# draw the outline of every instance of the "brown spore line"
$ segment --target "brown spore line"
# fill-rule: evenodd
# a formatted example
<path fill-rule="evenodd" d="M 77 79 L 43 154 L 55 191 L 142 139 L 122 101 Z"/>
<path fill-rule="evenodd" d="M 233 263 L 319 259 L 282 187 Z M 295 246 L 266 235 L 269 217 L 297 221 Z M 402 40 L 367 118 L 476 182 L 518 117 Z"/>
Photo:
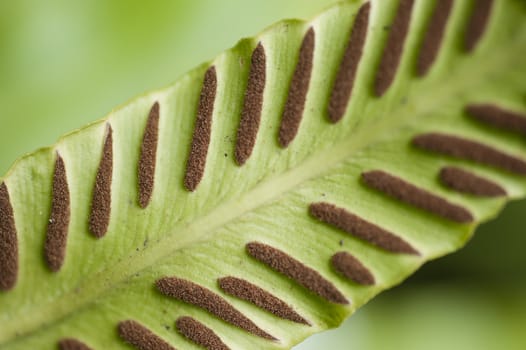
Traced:
<path fill-rule="evenodd" d="M 307 94 L 309 87 L 313 63 L 315 44 L 315 34 L 314 29 L 310 26 L 304 37 L 299 52 L 298 60 L 289 87 L 288 94 L 283 113 L 279 131 L 278 140 L 281 147 L 285 148 L 293 141 L 297 134 L 303 115 Z"/>
<path fill-rule="evenodd" d="M 474 2 L 474 7 L 468 22 L 465 34 L 465 48 L 468 52 L 472 52 L 482 37 L 487 27 L 493 5 L 493 0 L 478 0 Z"/>
<path fill-rule="evenodd" d="M 306 325 L 310 325 L 311 324 L 307 321 L 295 311 L 285 302 L 263 289 L 245 280 L 238 278 L 229 276 L 229 277 L 220 278 L 218 281 L 219 287 L 228 294 L 249 302 L 264 310 L 269 312 L 280 318 Z"/>
<path fill-rule="evenodd" d="M 142 142 L 141 146 L 139 163 L 138 168 L 139 200 L 139 204 L 141 208 L 146 208 L 150 202 L 154 187 L 155 179 L 156 158 L 158 139 L 158 133 L 160 113 L 160 107 L 158 102 L 155 102 L 151 108 L 148 116 Z"/>
<path fill-rule="evenodd" d="M 247 253 L 254 258 L 272 269 L 289 278 L 315 294 L 330 302 L 345 305 L 350 303 L 341 292 L 330 282 L 313 269 L 305 265 L 284 252 L 271 246 L 257 242 L 251 242 L 246 245 Z"/>
<path fill-rule="evenodd" d="M 329 120 L 334 123 L 338 122 L 344 115 L 351 96 L 358 66 L 362 56 L 367 34 L 371 3 L 367 2 L 361 6 L 355 19 L 344 55 L 341 61 L 331 93 L 328 108 Z"/>
<path fill-rule="evenodd" d="M 67 242 L 70 217 L 70 195 L 65 166 L 64 162 L 61 156 L 57 152 L 55 163 L 53 179 L 51 212 L 49 218 L 44 251 L 46 262 L 51 271 L 56 272 L 60 270 L 64 262 L 66 251 Z"/>
<path fill-rule="evenodd" d="M 238 165 L 243 165 L 251 155 L 256 141 L 257 135 L 259 129 L 262 110 L 263 97 L 266 80 L 266 59 L 265 50 L 260 41 L 254 50 L 251 57 L 251 63 L 246 91 L 245 92 L 244 101 L 239 128 L 238 128 L 235 152 L 235 160 Z"/>
<path fill-rule="evenodd" d="M 416 136 L 412 141 L 413 145 L 424 150 L 447 155 L 455 158 L 467 160 L 504 170 L 519 175 L 526 175 L 526 161 L 517 157 L 510 155 L 492 147 L 479 142 L 452 135 L 437 133 L 428 133 Z"/>
<path fill-rule="evenodd" d="M 84 343 L 76 339 L 72 338 L 66 338 L 59 341 L 58 345 L 59 349 L 62 350 L 92 350 L 92 348 L 91 348 Z"/>
<path fill-rule="evenodd" d="M 346 252 L 338 252 L 331 257 L 331 263 L 334 269 L 339 273 L 346 278 L 351 280 L 359 284 L 364 285 L 370 286 L 375 284 L 375 279 L 373 274 L 356 258 L 352 255 Z"/>
<path fill-rule="evenodd" d="M 387 195 L 400 201 L 441 217 L 445 219 L 460 223 L 471 223 L 474 219 L 472 214 L 465 207 L 451 203 L 445 199 L 412 184 L 396 176 L 380 170 L 375 170 L 362 173 L 362 178 L 365 184 Z"/>
<path fill-rule="evenodd" d="M 98 166 L 94 189 L 93 190 L 91 208 L 89 220 L 89 231 L 97 238 L 103 237 L 107 232 L 111 214 L 111 206 L 112 196 L 111 191 L 112 185 L 113 163 L 113 131 L 111 125 L 107 124 L 106 133 L 102 152 L 102 156 Z"/>
<path fill-rule="evenodd" d="M 191 147 L 187 163 L 184 184 L 185 188 L 189 191 L 195 191 L 202 179 L 205 169 L 208 150 L 211 138 L 212 124 L 212 119 L 217 86 L 217 78 L 215 66 L 211 66 L 205 73 L 200 96 Z"/>
<path fill-rule="evenodd" d="M 18 269 L 19 265 L 17 232 L 15 224 L 13 209 L 11 204 L 9 192 L 6 184 L 3 181 L 0 185 L 0 290 L 5 291 L 11 290 L 16 285 L 18 274 Z"/>
<path fill-rule="evenodd" d="M 187 280 L 174 277 L 166 277 L 156 281 L 156 287 L 162 294 L 201 308 L 205 310 L 226 322 L 244 330 L 252 334 L 268 340 L 277 340 L 276 338 L 262 330 L 247 317 L 231 305 L 224 299 L 208 289 Z"/>
<path fill-rule="evenodd" d="M 125 342 L 140 350 L 177 350 L 149 329 L 138 322 L 133 320 L 127 320 L 119 323 L 118 326 L 118 334 Z"/>
<path fill-rule="evenodd" d="M 322 222 L 339 229 L 349 234 L 365 241 L 387 251 L 394 253 L 401 253 L 419 255 L 419 252 L 407 242 L 398 236 L 374 224 L 369 222 L 345 209 L 338 207 L 331 203 L 320 202 L 312 203 L 309 207 L 310 215 Z"/>
<path fill-rule="evenodd" d="M 502 196 L 506 196 L 507 194 L 506 190 L 496 183 L 476 175 L 468 171 L 455 167 L 449 166 L 441 169 L 439 176 L 440 179 L 443 184 L 448 187 L 459 192 L 465 193 L 477 196 L 495 197 Z"/>
<path fill-rule="evenodd" d="M 428 71 L 434 62 L 441 46 L 446 27 L 453 5 L 453 0 L 438 0 L 436 4 L 426 30 L 423 42 L 419 52 L 417 63 L 417 76 L 424 76 Z"/>
<path fill-rule="evenodd" d="M 466 106 L 465 110 L 468 115 L 474 119 L 489 126 L 504 130 L 513 132 L 521 135 L 526 136 L 526 115 L 511 111 L 492 104 L 471 104 Z"/>
<path fill-rule="evenodd" d="M 379 66 L 376 75 L 374 88 L 376 96 L 381 98 L 391 85 L 394 79 L 399 66 L 405 41 L 409 28 L 414 0 L 401 0 L 398 7 L 394 20 L 390 28 L 390 32 L 386 44 L 384 48 Z"/>
<path fill-rule="evenodd" d="M 179 332 L 188 339 L 193 342 L 203 347 L 208 350 L 231 350 L 220 338 L 214 331 L 195 319 L 191 317 L 184 316 L 177 319 L 176 323 L 176 327 Z"/>

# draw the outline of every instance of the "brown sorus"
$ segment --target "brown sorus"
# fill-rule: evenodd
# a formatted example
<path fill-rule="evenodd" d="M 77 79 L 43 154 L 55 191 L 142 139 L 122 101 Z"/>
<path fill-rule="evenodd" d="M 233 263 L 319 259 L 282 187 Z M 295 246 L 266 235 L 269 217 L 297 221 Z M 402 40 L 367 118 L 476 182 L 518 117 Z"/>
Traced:
<path fill-rule="evenodd" d="M 16 285 L 18 273 L 18 249 L 17 232 L 15 224 L 13 209 L 10 200 L 9 191 L 4 181 L 0 185 L 0 290 L 6 291 L 12 289 Z"/>
<path fill-rule="evenodd" d="M 310 26 L 304 37 L 299 52 L 299 57 L 289 88 L 287 100 L 283 111 L 278 140 L 281 147 L 286 148 L 296 136 L 302 119 L 313 66 L 313 60 L 315 44 L 315 34 L 314 29 Z"/>
<path fill-rule="evenodd" d="M 364 285 L 375 285 L 375 279 L 372 273 L 356 258 L 352 255 L 346 252 L 338 252 L 332 256 L 331 261 L 332 266 L 336 271 L 345 277 L 359 284 Z"/>
<path fill-rule="evenodd" d="M 443 38 L 448 19 L 453 5 L 453 0 L 440 0 L 436 2 L 435 8 L 428 24 L 424 37 L 422 45 L 419 52 L 417 63 L 417 76 L 424 76 L 432 65 L 437 57 Z"/>
<path fill-rule="evenodd" d="M 70 338 L 64 338 L 66 339 L 62 339 L 59 343 L 59 349 L 62 350 L 92 350 L 91 348 L 82 342 L 76 339 Z"/>
<path fill-rule="evenodd" d="M 139 204 L 141 208 L 146 208 L 150 202 L 153 191 L 155 180 L 156 157 L 158 140 L 158 134 L 160 111 L 160 107 L 158 102 L 155 102 L 151 108 L 148 116 L 141 146 L 139 163 L 138 168 L 139 200 Z"/>
<path fill-rule="evenodd" d="M 436 133 L 429 133 L 416 136 L 412 141 L 413 145 L 425 150 L 443 154 L 456 158 L 477 162 L 486 165 L 498 168 L 520 175 L 526 175 L 526 161 L 517 157 L 507 154 L 487 145 L 474 141 L 460 137 L 446 134 Z"/>
<path fill-rule="evenodd" d="M 229 350 L 229 347 L 225 345 L 221 339 L 216 335 L 214 331 L 195 319 L 191 317 L 179 317 L 176 322 L 176 327 L 179 332 L 184 336 L 193 342 L 203 347 L 208 350 Z"/>
<path fill-rule="evenodd" d="M 481 38 L 487 26 L 491 12 L 493 0 L 478 0 L 473 3 L 473 10 L 469 19 L 466 30 L 465 35 L 465 48 L 468 52 L 472 52 Z"/>
<path fill-rule="evenodd" d="M 129 344 L 140 350 L 177 350 L 150 330 L 136 321 L 132 320 L 127 320 L 119 323 L 118 326 L 118 332 L 120 337 Z"/>
<path fill-rule="evenodd" d="M 215 66 L 211 66 L 205 73 L 198 106 L 190 153 L 188 158 L 184 183 L 185 188 L 189 191 L 195 191 L 201 181 L 204 174 L 209 144 L 211 139 L 212 121 L 215 97 L 216 97 L 217 79 Z"/>
<path fill-rule="evenodd" d="M 474 220 L 473 216 L 466 208 L 449 202 L 445 199 L 405 181 L 400 178 L 380 170 L 375 170 L 362 173 L 362 179 L 367 185 L 385 194 L 398 200 L 433 214 L 452 221 L 460 223 L 469 223 Z"/>
<path fill-rule="evenodd" d="M 344 209 L 329 203 L 321 202 L 317 203 L 312 203 L 309 207 L 310 214 L 315 218 L 334 227 L 338 228 L 343 231 L 378 247 L 393 253 L 402 253 L 419 255 L 419 252 L 403 239 L 392 233 L 355 215 Z"/>
<path fill-rule="evenodd" d="M 248 254 L 257 260 L 265 264 L 276 271 L 295 281 L 315 294 L 330 302 L 338 304 L 349 304 L 349 302 L 341 292 L 330 282 L 313 269 L 308 267 L 284 252 L 268 245 L 257 242 L 251 242 L 246 245 Z"/>
<path fill-rule="evenodd" d="M 449 166 L 441 169 L 439 176 L 442 183 L 446 186 L 457 191 L 474 195 L 479 196 L 495 197 L 500 196 L 506 196 L 506 190 L 499 185 L 489 180 L 483 178 L 465 170 L 455 167 Z"/>
<path fill-rule="evenodd" d="M 471 104 L 466 106 L 465 110 L 468 115 L 477 120 L 490 126 L 500 129 L 517 133 L 526 136 L 526 115 L 520 114 L 516 112 L 504 109 L 498 106 L 491 104 Z"/>
<path fill-rule="evenodd" d="M 251 63 L 247 87 L 245 92 L 243 109 L 242 110 L 240 123 L 237 134 L 237 138 L 235 152 L 235 160 L 238 165 L 243 165 L 251 155 L 255 144 L 260 124 L 263 100 L 263 96 L 266 80 L 266 61 L 265 50 L 260 41 L 254 50 L 251 57 Z"/>
<path fill-rule="evenodd" d="M 331 93 L 328 109 L 329 120 L 334 123 L 338 122 L 344 115 L 351 96 L 358 66 L 363 53 L 363 48 L 366 41 L 370 9 L 371 5 L 368 1 L 367 3 L 363 4 L 355 18 L 354 23 L 349 38 L 345 52 L 341 61 Z"/>
<path fill-rule="evenodd" d="M 156 286 L 159 291 L 165 295 L 199 307 L 207 311 L 221 319 L 250 333 L 269 340 L 275 340 L 277 339 L 262 330 L 248 318 L 232 306 L 224 299 L 213 292 L 201 286 L 187 280 L 174 277 L 165 277 L 156 281 Z"/>
<path fill-rule="evenodd" d="M 52 190 L 52 198 L 51 211 L 48 224 L 44 251 L 47 264 L 51 271 L 56 272 L 60 270 L 64 262 L 66 251 L 67 242 L 70 217 L 70 195 L 64 161 L 61 156 L 57 153 L 55 163 Z"/>
<path fill-rule="evenodd" d="M 375 83 L 374 87 L 376 96 L 381 97 L 388 90 L 394 79 L 399 66 L 405 40 L 409 29 L 410 20 L 414 1 L 412 0 L 401 0 L 399 5 L 393 22 L 390 27 L 390 31 L 381 59 L 376 75 Z"/>
<path fill-rule="evenodd" d="M 102 156 L 99 164 L 95 181 L 95 185 L 93 190 L 90 216 L 89 221 L 89 231 L 97 238 L 101 238 L 106 234 L 109 224 L 111 212 L 111 203 L 112 197 L 111 193 L 113 166 L 113 131 L 111 125 L 107 123 L 106 133 L 102 152 Z"/>
<path fill-rule="evenodd" d="M 278 317 L 302 324 L 309 325 L 311 324 L 296 312 L 287 304 L 283 301 L 265 290 L 245 280 L 238 278 L 229 276 L 229 277 L 220 278 L 218 281 L 219 286 L 224 292 L 249 302 L 264 310 L 268 311 Z"/>

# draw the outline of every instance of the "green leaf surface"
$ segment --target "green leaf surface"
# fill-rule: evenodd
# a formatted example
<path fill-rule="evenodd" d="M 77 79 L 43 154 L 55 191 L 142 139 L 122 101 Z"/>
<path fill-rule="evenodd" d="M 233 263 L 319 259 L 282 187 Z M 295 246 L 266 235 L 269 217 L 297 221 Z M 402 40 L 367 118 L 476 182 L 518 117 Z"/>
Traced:
<path fill-rule="evenodd" d="M 466 49 L 465 39 L 470 20 L 482 2 L 454 1 L 438 55 L 425 77 L 416 76 L 417 61 L 436 3 L 422 0 L 414 3 L 399 66 L 387 91 L 381 97 L 374 88 L 383 54 L 396 25 L 398 1 L 372 1 L 365 46 L 357 68 L 351 99 L 340 122 L 332 123 L 327 111 L 332 88 L 357 14 L 363 2 L 350 1 L 339 3 L 309 22 L 290 20 L 273 25 L 253 39 L 246 39 L 208 63 L 193 70 L 168 87 L 139 97 L 114 111 L 104 119 L 61 138 L 53 147 L 42 149 L 19 160 L 2 180 L 8 190 L 17 233 L 19 264 L 17 285 L 0 293 L 0 347 L 7 349 L 54 349 L 63 338 L 75 338 L 94 349 L 129 349 L 117 331 L 120 321 L 135 320 L 178 349 L 198 348 L 176 331 L 175 320 L 188 315 L 208 326 L 232 349 L 287 349 L 313 333 L 339 325 L 345 318 L 379 292 L 399 283 L 426 261 L 454 251 L 466 243 L 478 224 L 494 216 L 507 200 L 524 197 L 526 181 L 520 166 L 488 166 L 485 156 L 477 162 L 441 155 L 414 147 L 413 137 L 431 132 L 454 135 L 491 147 L 525 162 L 525 137 L 476 121 L 465 112 L 468 105 L 489 104 L 524 115 L 525 67 L 521 54 L 526 46 L 526 8 L 521 1 L 494 1 L 487 26 L 472 51 Z M 155 282 L 166 277 L 176 277 L 200 285 L 221 297 L 277 341 L 264 339 L 225 322 L 199 307 L 161 294 Z M 240 167 L 234 159 L 252 54 L 259 42 L 265 48 L 266 77 L 260 123 L 254 148 L 246 163 Z M 474 218 L 461 223 L 393 198 L 367 185 L 362 174 L 379 169 L 467 210 Z M 308 210 L 312 203 L 331 203 L 394 234 L 416 249 L 420 254 L 393 253 L 316 219 Z M 312 70 L 298 134 L 286 148 L 281 145 L 279 132 L 302 41 L 311 27 L 315 34 Z M 250 256 L 247 244 L 255 241 L 279 249 L 318 273 L 350 303 L 343 304 L 309 291 L 312 282 L 297 283 Z M 59 155 L 64 162 L 70 201 L 66 257 L 58 272 L 52 272 L 44 257 L 44 245 L 56 218 L 51 216 L 55 162 Z M 214 66 L 217 80 L 211 118 L 211 134 L 203 176 L 192 192 L 185 183 L 205 72 Z M 95 182 L 109 125 L 112 131 L 113 165 L 109 229 L 97 240 L 89 226 Z M 283 319 L 222 291 L 217 280 L 227 276 L 246 279 L 290 305 L 309 325 Z M 153 192 L 147 207 L 139 205 L 141 148 L 149 114 L 156 101 L 160 107 Z M 508 195 L 489 198 L 464 194 L 446 187 L 437 177 L 445 166 L 460 167 L 501 186 Z M 331 265 L 331 257 L 338 252 L 351 253 L 374 276 L 375 284 L 361 285 L 345 278 Z"/>

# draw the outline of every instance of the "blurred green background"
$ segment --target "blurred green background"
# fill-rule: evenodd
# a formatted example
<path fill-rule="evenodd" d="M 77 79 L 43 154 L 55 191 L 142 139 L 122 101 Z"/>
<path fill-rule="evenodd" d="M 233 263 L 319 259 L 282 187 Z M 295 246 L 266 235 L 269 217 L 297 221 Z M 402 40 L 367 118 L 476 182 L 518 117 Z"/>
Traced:
<path fill-rule="evenodd" d="M 153 1 L 125 0 L 48 0 L 0 0 L 0 173 L 4 174 L 18 157 L 39 147 L 52 144 L 59 136 L 105 115 L 113 108 L 142 93 L 171 83 L 186 71 L 233 45 L 240 38 L 253 35 L 277 20 L 290 17 L 309 18 L 335 0 L 187 0 L 157 0 Z M 331 349 L 358 349 L 363 350 L 396 349 L 435 349 L 526 350 L 526 231 L 524 224 L 526 200 L 508 206 L 499 219 L 483 226 L 467 248 L 458 253 L 428 264 L 402 286 L 380 295 L 338 329 L 310 338 L 296 350 Z"/>

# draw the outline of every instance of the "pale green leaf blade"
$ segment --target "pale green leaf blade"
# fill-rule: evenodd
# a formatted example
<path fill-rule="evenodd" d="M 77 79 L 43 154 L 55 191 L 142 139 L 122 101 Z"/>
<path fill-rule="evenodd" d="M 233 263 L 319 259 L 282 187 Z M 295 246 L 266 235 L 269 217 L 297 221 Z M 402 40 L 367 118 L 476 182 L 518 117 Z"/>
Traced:
<path fill-rule="evenodd" d="M 256 38 L 245 40 L 213 61 L 185 75 L 173 85 L 137 98 L 98 122 L 62 138 L 56 145 L 22 158 L 5 177 L 17 231 L 20 267 L 16 287 L 0 294 L 1 316 L 0 344 L 7 349 L 55 348 L 62 338 L 76 338 L 94 348 L 128 348 L 116 332 L 118 323 L 125 320 L 136 320 L 177 349 L 194 348 L 189 341 L 175 331 L 175 319 L 188 315 L 209 326 L 230 348 L 289 348 L 312 333 L 335 326 L 375 294 L 402 281 L 425 261 L 456 250 L 468 240 L 477 224 L 495 215 L 507 199 L 524 197 L 526 182 L 523 174 L 427 152 L 410 145 L 415 136 L 431 132 L 451 134 L 490 146 L 524 162 L 525 138 L 477 123 L 464 112 L 467 104 L 490 103 L 524 114 L 525 67 L 520 54 L 526 44 L 526 10 L 521 2 L 494 1 L 488 26 L 473 52 L 465 52 L 464 35 L 474 4 L 457 1 L 453 7 L 437 59 L 425 77 L 416 78 L 415 63 L 435 3 L 415 1 L 400 63 L 393 82 L 382 97 L 374 96 L 374 80 L 399 2 L 372 2 L 367 38 L 348 107 L 341 121 L 335 125 L 328 120 L 327 107 L 331 88 L 356 14 L 362 3 L 346 1 L 324 12 L 311 22 L 285 21 L 272 26 Z M 252 53 L 259 41 L 265 48 L 267 66 L 261 120 L 253 153 L 243 166 L 236 165 L 233 157 Z M 254 336 L 223 321 L 200 308 L 160 294 L 154 282 L 171 275 L 202 286 L 224 298 L 276 341 Z M 474 221 L 459 223 L 390 198 L 364 184 L 363 172 L 383 170 L 471 212 Z M 51 205 L 53 168 L 58 153 L 64 161 L 72 200 L 65 261 L 59 272 L 51 273 L 43 258 Z M 309 205 L 321 202 L 331 203 L 397 235 L 421 254 L 390 253 L 309 216 Z M 315 36 L 313 68 L 303 114 L 297 135 L 285 149 L 279 146 L 278 133 L 290 83 L 304 36 L 312 26 Z M 349 301 L 348 305 L 318 296 L 249 256 L 246 244 L 257 241 L 281 250 L 319 273 Z M 211 65 L 217 73 L 217 87 L 213 109 L 210 145 L 202 179 L 191 193 L 184 183 L 203 77 Z M 109 124 L 113 130 L 113 162 L 111 216 L 107 234 L 96 240 L 88 228 L 94 184 Z M 246 302 L 225 294 L 218 286 L 218 279 L 227 276 L 247 279 L 287 303 L 311 324 L 307 325 L 281 319 Z M 146 209 L 139 207 L 138 167 L 147 117 L 155 101 L 161 105 L 153 195 Z M 449 190 L 436 179 L 443 166 L 459 166 L 504 187 L 508 197 L 482 198 Z M 374 275 L 375 285 L 361 286 L 342 277 L 329 263 L 334 253 L 350 252 Z"/>

